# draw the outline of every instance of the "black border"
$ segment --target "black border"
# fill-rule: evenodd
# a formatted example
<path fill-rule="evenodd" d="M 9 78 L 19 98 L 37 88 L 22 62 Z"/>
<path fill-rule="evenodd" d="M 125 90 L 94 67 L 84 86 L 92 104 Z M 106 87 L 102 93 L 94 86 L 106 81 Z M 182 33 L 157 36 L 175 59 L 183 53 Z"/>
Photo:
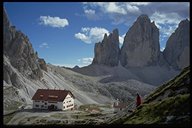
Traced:
<path fill-rule="evenodd" d="M 110 127 L 108 128 L 114 127 L 118 127 L 135 128 L 144 128 L 148 127 L 163 128 L 171 127 L 178 128 L 187 128 L 192 126 L 190 122 L 189 126 L 188 124 L 157 124 L 145 125 L 147 124 L 139 125 L 131 125 L 133 124 L 127 125 L 122 125 L 124 124 L 118 125 L 83 125 L 4 125 L 3 122 L 3 63 L 0 63 L 2 64 L 1 68 L 2 70 L 1 75 L 2 79 L 1 83 L 2 82 L 1 86 L 2 86 L 1 90 L 2 100 L 2 109 L 1 127 L 13 128 L 12 127 L 18 128 L 16 127 L 20 128 L 24 127 L 24 128 L 28 127 L 33 128 L 41 127 L 54 128 L 61 128 L 70 127 L 80 128 L 89 127 L 87 128 L 94 127 Z M 56 0 L 52 1 L 46 0 L 30 0 L 26 1 L 22 0 L 8 0 L 1 2 L 1 4 L 2 9 L 1 14 L 3 18 L 3 2 L 87 2 L 87 1 L 69 0 L 61 1 L 63 0 Z M 170 0 L 166 1 L 153 0 L 145 1 L 132 0 L 134 1 L 119 0 L 121 1 L 116 1 L 119 2 L 190 2 L 190 13 L 191 11 L 191 3 L 189 0 L 171 1 Z M 2 56 L 2 60 L 1 61 L 3 62 L 3 42 L 2 40 L 1 52 Z M 91 2 L 106 2 L 108 1 L 103 1 L 100 0 L 96 1 L 88 1 Z M 3 19 L 2 17 L 1 19 L 1 23 L 2 27 L 0 28 L 3 28 Z M 190 65 L 192 60 L 191 57 L 191 49 L 190 51 Z M 114 0 L 111 0 L 107 2 L 115 2 Z M 190 30 L 192 30 L 191 27 L 191 21 L 190 24 Z M 2 31 L 1 33 L 3 34 L 3 29 L 1 29 Z M 192 45 L 190 43 L 190 50 Z M 191 13 L 190 14 L 190 21 L 191 19 Z M 190 101 L 191 99 L 191 94 L 190 96 Z M 3 35 L 1 36 L 3 37 Z M 1 39 L 3 39 L 2 37 Z M 191 43 L 191 40 L 190 41 Z M 191 73 L 190 74 L 191 76 Z M 191 90 L 191 87 L 190 88 Z M 192 104 L 192 101 L 191 102 Z M 192 106 L 191 107 L 192 109 Z"/>

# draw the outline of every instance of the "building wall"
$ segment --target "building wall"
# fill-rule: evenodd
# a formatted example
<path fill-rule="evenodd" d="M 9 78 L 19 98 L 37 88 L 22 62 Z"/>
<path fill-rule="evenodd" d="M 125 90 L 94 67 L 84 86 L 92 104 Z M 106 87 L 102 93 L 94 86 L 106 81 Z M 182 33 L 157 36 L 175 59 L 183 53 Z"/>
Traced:
<path fill-rule="evenodd" d="M 125 110 L 125 108 L 114 108 L 114 112 L 117 112 Z"/>
<path fill-rule="evenodd" d="M 61 101 L 59 105 L 59 103 L 60 102 L 52 101 L 33 101 L 33 108 L 38 109 L 47 109 L 49 108 L 47 107 L 52 105 L 57 106 L 57 109 L 62 109 L 62 106 L 60 104 L 62 104 L 62 103 Z"/>
<path fill-rule="evenodd" d="M 63 110 L 73 109 L 74 107 L 74 100 L 72 96 L 68 94 L 64 100 L 63 103 Z"/>
<path fill-rule="evenodd" d="M 68 94 L 64 100 L 63 102 L 49 101 L 44 101 L 38 100 L 40 101 L 34 101 L 33 99 L 33 108 L 38 109 L 48 109 L 48 106 L 55 105 L 53 106 L 57 106 L 57 109 L 66 110 L 75 108 L 74 107 L 74 101 L 73 97 L 70 97 L 72 96 Z"/>

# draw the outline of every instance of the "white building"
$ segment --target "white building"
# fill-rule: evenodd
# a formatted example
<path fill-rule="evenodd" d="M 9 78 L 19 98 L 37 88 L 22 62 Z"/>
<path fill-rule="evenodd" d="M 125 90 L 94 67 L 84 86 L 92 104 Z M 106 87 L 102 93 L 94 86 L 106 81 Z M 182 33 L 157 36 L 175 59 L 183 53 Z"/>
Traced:
<path fill-rule="evenodd" d="M 58 90 L 42 89 L 38 89 L 32 98 L 33 102 L 33 108 L 36 109 L 41 109 L 58 110 L 65 110 L 72 109 L 70 110 L 74 109 L 74 98 L 75 98 L 73 94 L 72 95 L 71 91 L 67 90 Z"/>
<path fill-rule="evenodd" d="M 118 98 L 114 103 L 113 105 L 114 111 L 115 112 L 117 112 L 125 110 L 127 108 L 127 104 L 120 102 L 119 102 Z"/>

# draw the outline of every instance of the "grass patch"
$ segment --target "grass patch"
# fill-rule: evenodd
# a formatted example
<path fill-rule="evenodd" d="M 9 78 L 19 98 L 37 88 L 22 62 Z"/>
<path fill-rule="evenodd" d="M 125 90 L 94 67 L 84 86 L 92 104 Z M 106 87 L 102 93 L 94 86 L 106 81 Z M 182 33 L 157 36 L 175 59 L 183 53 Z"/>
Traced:
<path fill-rule="evenodd" d="M 163 93 L 167 90 L 177 90 L 182 87 L 185 87 L 189 88 L 189 84 L 185 81 L 188 81 L 190 78 L 190 69 L 191 68 L 187 67 L 183 69 L 181 73 L 174 78 L 168 82 L 164 84 L 155 90 L 154 93 L 150 94 L 145 100 L 144 103 L 147 103 L 154 100 L 156 98 L 161 95 L 163 95 Z M 173 92 L 170 96 L 174 96 Z"/>
<path fill-rule="evenodd" d="M 190 94 L 186 94 L 184 95 L 179 95 L 175 97 L 173 97 L 167 98 L 159 102 L 155 103 L 143 104 L 141 108 L 140 109 L 135 111 L 133 114 L 128 117 L 124 123 L 125 124 L 147 124 L 160 123 L 165 121 L 167 116 L 172 115 L 177 116 L 181 116 L 182 114 L 186 114 L 189 110 L 190 105 L 189 104 L 189 100 Z"/>
<path fill-rule="evenodd" d="M 67 118 L 65 114 L 61 113 L 56 113 L 58 114 L 53 114 L 49 116 L 52 117 L 62 119 L 66 119 Z"/>
<path fill-rule="evenodd" d="M 81 105 L 79 108 L 79 110 L 84 111 L 92 109 L 100 111 L 100 109 L 98 105 L 92 104 L 89 104 L 85 105 Z"/>

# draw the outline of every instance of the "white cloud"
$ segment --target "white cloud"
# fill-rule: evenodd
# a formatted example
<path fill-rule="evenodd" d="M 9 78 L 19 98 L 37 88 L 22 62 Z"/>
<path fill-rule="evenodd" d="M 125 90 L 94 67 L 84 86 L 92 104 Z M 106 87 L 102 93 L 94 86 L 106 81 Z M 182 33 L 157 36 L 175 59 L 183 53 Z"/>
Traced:
<path fill-rule="evenodd" d="M 160 51 L 162 51 L 166 48 L 164 47 L 162 47 L 161 46 Z"/>
<path fill-rule="evenodd" d="M 122 46 L 124 39 L 124 38 L 126 34 L 121 35 L 123 36 L 119 36 L 119 42 Z"/>
<path fill-rule="evenodd" d="M 68 20 L 64 18 L 65 19 L 63 19 L 59 17 L 44 16 L 40 16 L 40 24 L 44 25 L 58 28 L 62 28 L 69 25 L 69 24 Z"/>
<path fill-rule="evenodd" d="M 140 13 L 140 9 L 136 6 L 134 6 L 128 3 L 127 5 L 126 3 L 127 11 L 130 13 Z"/>
<path fill-rule="evenodd" d="M 116 13 L 123 14 L 123 15 L 127 14 L 126 10 L 117 4 L 118 3 L 112 2 L 107 3 L 109 4 L 105 4 L 105 6 L 104 6 L 106 11 L 109 13 Z"/>
<path fill-rule="evenodd" d="M 90 27 L 85 27 L 81 29 L 81 34 L 80 32 L 75 34 L 75 36 L 78 40 L 79 39 L 84 42 L 89 44 L 94 43 L 98 43 L 96 42 L 102 41 L 103 38 L 105 33 L 107 33 L 107 35 L 109 35 L 109 31 L 107 29 L 98 27 L 88 28 Z"/>
<path fill-rule="evenodd" d="M 94 58 L 88 57 L 87 58 L 83 58 L 76 60 L 78 61 L 84 64 L 84 65 L 88 65 L 92 63 L 93 59 Z"/>
<path fill-rule="evenodd" d="M 100 7 L 100 10 L 105 13 L 114 14 L 126 15 L 127 14 L 131 12 L 131 13 L 135 13 L 136 11 L 136 13 L 140 12 L 139 8 L 136 6 L 134 5 L 138 5 L 133 3 L 131 5 L 130 2 L 125 2 L 127 3 L 121 2 L 94 2 L 92 3 L 85 3 L 83 4 L 88 4 L 92 7 Z M 139 5 L 141 5 L 140 3 Z"/>
<path fill-rule="evenodd" d="M 72 68 L 76 65 L 74 64 L 51 64 L 53 65 L 63 67 L 63 66 L 66 67 Z"/>
<path fill-rule="evenodd" d="M 94 15 L 95 14 L 95 10 L 89 9 L 88 10 L 84 10 L 84 13 L 88 15 Z"/>
<path fill-rule="evenodd" d="M 42 48 L 49 48 L 48 44 L 44 42 L 45 43 L 40 44 L 39 47 Z"/>
<path fill-rule="evenodd" d="M 130 2 L 131 5 L 144 6 L 149 5 L 151 3 L 149 2 Z"/>
<path fill-rule="evenodd" d="M 99 18 L 100 17 L 105 16 L 105 14 L 107 14 L 106 16 L 110 18 L 111 20 L 112 18 L 112 24 L 118 25 L 117 24 L 128 22 L 126 21 L 131 20 L 128 18 L 133 16 L 131 15 L 139 15 L 141 12 L 139 7 L 137 6 L 139 5 L 131 4 L 129 3 L 131 2 L 89 2 L 87 3 L 83 3 L 83 6 L 86 8 L 92 9 L 96 9 L 97 7 L 98 13 L 100 12 Z M 101 17 L 100 19 L 102 19 Z"/>
<path fill-rule="evenodd" d="M 95 10 L 91 9 L 86 9 L 86 7 L 84 7 L 84 13 L 87 18 L 91 20 L 98 20 L 99 18 L 100 17 L 96 14 Z"/>
<path fill-rule="evenodd" d="M 81 40 L 86 43 L 91 43 L 91 39 L 90 41 L 89 37 L 82 33 L 79 33 L 75 34 L 75 36 L 76 38 Z"/>
<path fill-rule="evenodd" d="M 153 20 L 158 24 L 177 24 L 183 19 L 176 13 L 162 13 L 156 12 L 152 14 L 151 19 L 152 20 Z"/>
<path fill-rule="evenodd" d="M 174 32 L 177 27 L 177 25 L 172 26 L 162 27 L 160 31 L 164 36 L 170 37 L 170 35 Z"/>
<path fill-rule="evenodd" d="M 86 2 L 88 3 L 83 3 L 83 7 L 96 10 L 102 14 L 102 15 L 99 16 L 107 17 L 113 21 L 111 23 L 116 25 L 118 24 L 122 24 L 122 23 L 128 26 L 132 25 L 132 24 L 135 20 L 140 14 L 149 14 L 147 15 L 157 20 L 159 20 L 159 23 L 163 23 L 167 24 L 178 23 L 178 20 L 179 22 L 181 18 L 184 19 L 188 18 L 189 16 L 189 2 Z"/>
<path fill-rule="evenodd" d="M 179 23 L 182 19 L 177 13 L 162 13 L 156 12 L 152 14 L 151 19 L 151 20 L 155 21 L 156 26 L 159 28 L 160 32 L 161 35 L 162 33 L 162 37 L 169 37 L 174 31 Z"/>

